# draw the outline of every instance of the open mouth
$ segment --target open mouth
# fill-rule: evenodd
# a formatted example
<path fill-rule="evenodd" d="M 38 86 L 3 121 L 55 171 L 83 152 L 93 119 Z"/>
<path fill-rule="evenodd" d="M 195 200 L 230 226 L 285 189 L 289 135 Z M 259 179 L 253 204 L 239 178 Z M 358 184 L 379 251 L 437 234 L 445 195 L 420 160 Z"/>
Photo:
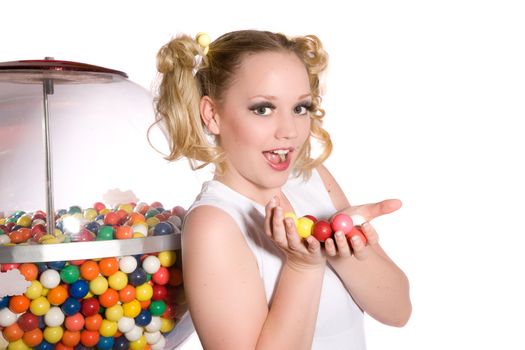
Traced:
<path fill-rule="evenodd" d="M 281 170 L 288 167 L 291 159 L 291 154 L 294 150 L 290 148 L 280 148 L 282 149 L 277 149 L 269 151 L 264 151 L 263 154 L 268 162 L 273 166 Z"/>

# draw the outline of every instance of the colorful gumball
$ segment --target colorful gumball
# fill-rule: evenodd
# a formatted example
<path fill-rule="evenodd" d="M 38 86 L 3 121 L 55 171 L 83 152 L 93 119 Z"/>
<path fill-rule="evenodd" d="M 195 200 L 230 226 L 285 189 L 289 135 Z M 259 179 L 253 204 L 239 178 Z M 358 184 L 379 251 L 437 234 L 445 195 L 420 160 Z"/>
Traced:
<path fill-rule="evenodd" d="M 128 274 L 134 271 L 137 267 L 137 261 L 134 257 L 130 256 L 125 256 L 120 258 L 119 263 L 119 267 L 121 271 L 127 274 Z"/>
<path fill-rule="evenodd" d="M 80 299 L 84 297 L 88 294 L 89 290 L 89 285 L 87 281 L 80 279 L 79 279 L 69 286 L 69 293 L 73 298 Z"/>
<path fill-rule="evenodd" d="M 47 313 L 51 306 L 47 298 L 43 296 L 41 296 L 31 301 L 30 305 L 30 309 L 33 314 L 37 316 L 42 316 L 46 314 Z"/>
<path fill-rule="evenodd" d="M 63 327 L 57 326 L 55 327 L 47 327 L 45 328 L 43 333 L 44 339 L 48 342 L 52 344 L 55 344 L 59 342 L 62 337 L 64 332 L 62 328 Z"/>
<path fill-rule="evenodd" d="M 39 324 L 39 322 L 38 317 L 30 312 L 25 312 L 24 314 L 20 315 L 20 316 L 17 321 L 17 322 L 20 327 L 24 332 L 28 332 L 38 328 Z"/>
<path fill-rule="evenodd" d="M 142 268 L 149 274 L 153 274 L 157 272 L 161 266 L 161 264 L 159 260 L 156 256 L 150 255 L 143 260 L 142 264 Z"/>
<path fill-rule="evenodd" d="M 85 319 L 82 315 L 82 314 L 78 312 L 78 313 L 68 316 L 65 318 L 65 322 L 64 324 L 67 330 L 72 331 L 79 331 L 83 329 L 85 324 Z"/>
<path fill-rule="evenodd" d="M 2 330 L 2 333 L 5 339 L 9 342 L 13 342 L 18 340 L 22 338 L 24 334 L 24 332 L 17 323 L 13 323 Z"/>
<path fill-rule="evenodd" d="M 169 271 L 166 267 L 161 266 L 156 273 L 153 274 L 152 277 L 153 282 L 160 285 L 164 285 L 168 283 L 170 276 Z"/>
<path fill-rule="evenodd" d="M 60 284 L 61 278 L 59 272 L 58 272 L 54 269 L 50 268 L 42 273 L 40 277 L 40 281 L 43 287 L 50 289 L 54 288 Z"/>
<path fill-rule="evenodd" d="M 41 344 L 43 340 L 43 334 L 40 328 L 35 328 L 33 329 L 25 332 L 22 339 L 25 344 L 30 348 L 34 348 Z"/>
<path fill-rule="evenodd" d="M 99 313 L 100 306 L 99 301 L 95 298 L 87 298 L 89 299 L 84 299 L 81 303 L 81 312 L 85 317 L 92 316 Z"/>
<path fill-rule="evenodd" d="M 68 284 L 71 284 L 78 280 L 80 276 L 79 268 L 77 266 L 73 265 L 68 265 L 63 268 L 60 272 L 60 274 L 62 281 Z"/>
<path fill-rule="evenodd" d="M 9 307 L 13 312 L 17 314 L 22 313 L 29 309 L 31 303 L 30 299 L 23 295 L 16 295 L 11 297 L 9 303 Z"/>
<path fill-rule="evenodd" d="M 327 239 L 331 237 L 332 233 L 332 230 L 331 226 L 329 222 L 325 220 L 320 220 L 315 223 L 313 227 L 312 234 L 318 241 L 323 242 Z"/>
<path fill-rule="evenodd" d="M 85 320 L 85 329 L 92 331 L 97 331 L 99 330 L 102 323 L 103 317 L 98 313 L 91 316 L 86 317 Z"/>
<path fill-rule="evenodd" d="M 81 307 L 81 304 L 79 300 L 75 298 L 71 297 L 70 297 L 66 299 L 66 301 L 62 304 L 61 308 L 64 314 L 68 316 L 74 315 L 75 314 L 80 311 Z"/>
<path fill-rule="evenodd" d="M 103 258 L 99 263 L 99 267 L 102 275 L 107 277 L 112 275 L 117 272 L 119 268 L 119 264 L 117 259 L 113 257 L 109 257 L 111 258 Z"/>
<path fill-rule="evenodd" d="M 349 239 L 351 239 L 355 236 L 359 237 L 362 242 L 366 245 L 367 243 L 367 239 L 365 235 L 362 231 L 361 227 L 357 226 L 354 226 L 353 228 L 346 237 Z"/>
<path fill-rule="evenodd" d="M 81 344 L 87 347 L 95 347 L 99 340 L 100 334 L 96 331 L 83 330 L 81 333 L 81 338 L 80 340 Z"/>
<path fill-rule="evenodd" d="M 47 298 L 51 305 L 59 305 L 63 304 L 68 297 L 68 289 L 66 289 L 63 285 L 59 285 L 54 288 L 50 289 L 47 295 Z"/>
<path fill-rule="evenodd" d="M 64 345 L 71 348 L 77 346 L 75 345 L 79 344 L 81 335 L 80 331 L 65 330 L 62 337 L 61 342 Z"/>
<path fill-rule="evenodd" d="M 301 238 L 306 238 L 312 234 L 313 224 L 314 226 L 314 221 L 307 217 L 301 217 L 297 219 L 297 225 L 296 223 L 297 232 Z"/>
<path fill-rule="evenodd" d="M 97 345 L 97 349 L 100 350 L 111 350 L 114 344 L 114 338 L 112 337 L 108 337 L 100 336 Z"/>
<path fill-rule="evenodd" d="M 124 316 L 118 320 L 118 328 L 121 333 L 126 333 L 132 330 L 135 326 L 135 322 L 134 318 L 132 318 Z M 159 330 L 160 328 L 160 318 L 159 320 Z"/>
<path fill-rule="evenodd" d="M 339 231 L 343 232 L 343 234 L 348 235 L 352 229 L 354 225 L 352 220 L 350 217 L 343 213 L 338 213 L 331 218 L 330 222 L 332 229 L 334 232 Z"/>
<path fill-rule="evenodd" d="M 44 316 L 44 320 L 45 324 L 49 327 L 57 327 L 62 325 L 65 319 L 65 316 L 63 312 L 59 307 L 54 306 L 49 309 L 49 310 Z"/>
<path fill-rule="evenodd" d="M 36 280 L 36 279 L 38 275 L 38 269 L 37 265 L 30 263 L 23 263 L 25 264 L 21 264 L 18 268 L 20 272 L 24 277 L 27 281 L 31 281 Z"/>
<path fill-rule="evenodd" d="M 128 275 L 125 273 L 121 271 L 117 271 L 117 272 L 110 276 L 109 275 L 108 282 L 109 286 L 113 289 L 117 291 L 119 291 L 123 289 L 128 283 Z M 134 257 L 133 260 L 135 260 Z"/>
<path fill-rule="evenodd" d="M 124 335 L 114 339 L 113 350 L 128 350 L 129 348 L 129 342 Z"/>
<path fill-rule="evenodd" d="M 89 283 L 90 291 L 92 293 L 95 295 L 100 295 L 104 293 L 108 288 L 108 282 L 106 278 L 102 276 L 98 276 Z"/>

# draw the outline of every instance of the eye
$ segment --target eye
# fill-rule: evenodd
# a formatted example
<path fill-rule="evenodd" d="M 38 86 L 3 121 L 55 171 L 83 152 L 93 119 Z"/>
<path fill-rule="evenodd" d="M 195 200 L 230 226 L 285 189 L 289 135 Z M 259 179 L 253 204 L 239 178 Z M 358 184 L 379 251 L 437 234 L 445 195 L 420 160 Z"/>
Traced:
<path fill-rule="evenodd" d="M 303 103 L 294 107 L 294 113 L 298 115 L 307 115 L 310 110 L 311 112 L 311 107 L 312 107 L 310 103 Z"/>
<path fill-rule="evenodd" d="M 262 103 L 250 107 L 249 109 L 255 114 L 261 116 L 266 116 L 270 114 L 275 108 L 276 107 L 272 104 L 268 103 Z"/>

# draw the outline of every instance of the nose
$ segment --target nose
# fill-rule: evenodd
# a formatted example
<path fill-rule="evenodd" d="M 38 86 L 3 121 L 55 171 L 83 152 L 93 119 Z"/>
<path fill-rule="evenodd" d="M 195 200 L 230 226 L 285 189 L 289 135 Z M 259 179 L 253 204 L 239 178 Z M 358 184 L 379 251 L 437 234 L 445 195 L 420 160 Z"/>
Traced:
<path fill-rule="evenodd" d="M 297 127 L 296 123 L 298 122 L 298 118 L 290 113 L 285 113 L 278 115 L 276 129 L 275 134 L 277 139 L 292 139 L 298 136 Z"/>

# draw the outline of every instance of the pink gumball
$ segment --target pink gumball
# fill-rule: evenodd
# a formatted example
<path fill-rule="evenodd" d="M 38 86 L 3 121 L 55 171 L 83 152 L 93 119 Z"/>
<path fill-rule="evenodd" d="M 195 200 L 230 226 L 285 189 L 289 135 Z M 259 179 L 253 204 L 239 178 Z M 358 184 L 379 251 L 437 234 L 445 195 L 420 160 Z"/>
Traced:
<path fill-rule="evenodd" d="M 354 227 L 353 222 L 351 218 L 345 214 L 341 213 L 337 214 L 331 218 L 331 225 L 332 229 L 334 232 L 338 231 L 342 231 L 345 235 L 346 236 L 352 231 L 353 225 Z"/>

